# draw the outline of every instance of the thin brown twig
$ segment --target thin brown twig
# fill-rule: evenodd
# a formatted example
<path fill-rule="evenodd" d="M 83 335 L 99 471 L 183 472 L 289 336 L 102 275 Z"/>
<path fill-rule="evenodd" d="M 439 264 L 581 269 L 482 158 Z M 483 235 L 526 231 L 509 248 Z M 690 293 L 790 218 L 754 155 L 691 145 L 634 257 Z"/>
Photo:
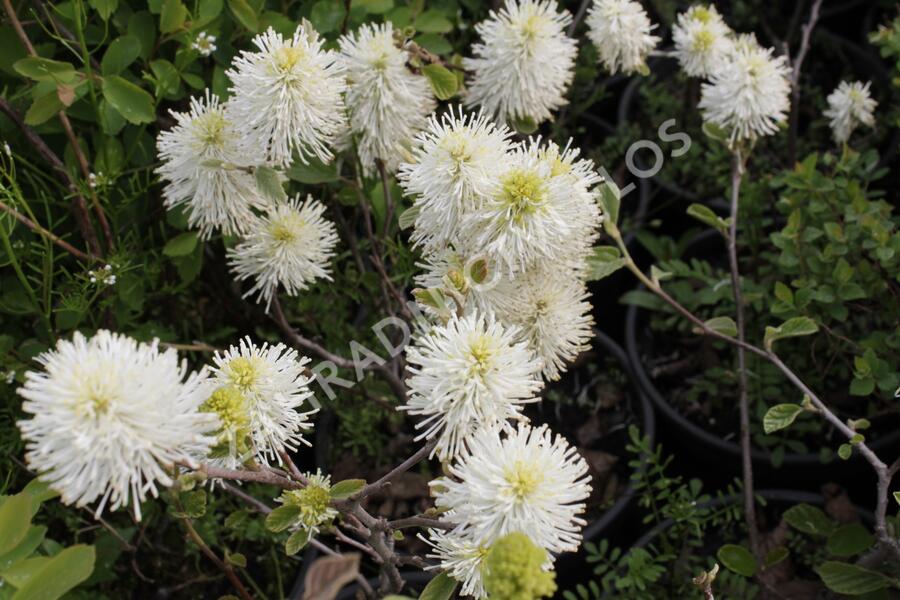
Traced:
<path fill-rule="evenodd" d="M 34 222 L 24 215 L 0 200 L 0 209 L 6 212 L 28 228 L 40 235 L 45 237 L 53 243 L 82 261 L 87 262 L 101 260 L 97 257 L 79 250 L 53 233 Z"/>
<path fill-rule="evenodd" d="M 818 20 L 822 0 L 814 0 L 810 13 L 809 19 L 802 29 L 801 42 L 796 58 L 792 62 L 792 69 L 790 77 L 791 89 L 791 100 L 788 147 L 789 162 L 792 166 L 796 161 L 797 141 L 799 126 L 800 77 L 802 66 L 810 47 L 810 40 L 811 34 Z"/>
<path fill-rule="evenodd" d="M 253 600 L 253 598 L 237 576 L 233 569 L 229 564 L 218 557 L 209 547 L 195 529 L 192 524 L 190 518 L 184 517 L 180 519 L 186 529 L 189 536 L 198 547 L 227 577 L 241 597 L 245 600 Z"/>

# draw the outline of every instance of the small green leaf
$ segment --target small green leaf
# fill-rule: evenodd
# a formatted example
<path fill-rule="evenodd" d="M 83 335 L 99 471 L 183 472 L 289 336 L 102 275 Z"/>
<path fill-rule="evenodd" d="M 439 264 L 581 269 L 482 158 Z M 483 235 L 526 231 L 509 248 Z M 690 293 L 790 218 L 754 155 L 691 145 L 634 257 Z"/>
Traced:
<path fill-rule="evenodd" d="M 299 529 L 291 534 L 285 543 L 285 551 L 288 556 L 294 555 L 307 545 L 309 538 L 309 532 L 304 529 Z"/>
<path fill-rule="evenodd" d="M 103 78 L 102 90 L 104 98 L 129 122 L 135 124 L 149 123 L 155 120 L 155 108 L 152 96 L 143 89 L 119 76 L 115 75 Z"/>
<path fill-rule="evenodd" d="M 782 403 L 769 408 L 764 417 L 763 422 L 765 434 L 769 434 L 787 427 L 791 425 L 799 414 L 804 410 L 800 405 L 789 403 Z"/>
<path fill-rule="evenodd" d="M 46 526 L 31 526 L 28 530 L 26 534 L 14 548 L 5 553 L 0 556 L 0 573 L 9 568 L 14 564 L 29 557 L 40 545 L 43 540 L 47 530 Z"/>
<path fill-rule="evenodd" d="M 515 131 L 522 135 L 530 135 L 537 131 L 539 124 L 533 117 L 527 116 L 514 116 L 510 118 L 510 124 Z"/>
<path fill-rule="evenodd" d="M 448 33 L 453 29 L 453 25 L 442 12 L 433 9 L 429 9 L 417 16 L 414 21 L 413 26 L 417 31 L 424 33 Z"/>
<path fill-rule="evenodd" d="M 842 460 L 847 460 L 851 457 L 853 449 L 852 445 L 846 443 L 839 445 L 838 451 L 838 455 Z"/>
<path fill-rule="evenodd" d="M 327 33 L 338 30 L 346 14 L 343 3 L 333 0 L 320 0 L 313 5 L 310 14 L 310 20 L 317 31 L 321 33 Z"/>
<path fill-rule="evenodd" d="M 450 577 L 447 573 L 441 572 L 427 584 L 419 596 L 419 600 L 449 600 L 456 589 L 458 582 L 454 579 Z"/>
<path fill-rule="evenodd" d="M 359 6 L 368 14 L 383 14 L 394 8 L 394 0 L 356 0 L 353 4 L 354 7 Z"/>
<path fill-rule="evenodd" d="M 586 279 L 589 281 L 594 281 L 602 279 L 614 273 L 626 264 L 626 259 L 622 257 L 618 248 L 611 246 L 598 246 L 593 248 L 592 254 L 588 256 L 587 261 L 588 269 Z"/>
<path fill-rule="evenodd" d="M 203 516 L 206 512 L 207 497 L 206 492 L 203 488 L 185 493 L 181 494 L 182 501 L 186 515 L 191 518 L 198 518 Z"/>
<path fill-rule="evenodd" d="M 4 554 L 14 549 L 26 536 L 31 526 L 31 498 L 23 492 L 6 499 L 0 507 L 0 554 Z"/>
<path fill-rule="evenodd" d="M 163 249 L 163 254 L 170 257 L 179 257 L 186 256 L 192 253 L 198 242 L 197 232 L 189 231 L 180 234 L 166 243 Z"/>
<path fill-rule="evenodd" d="M 103 56 L 101 63 L 101 68 L 103 75 L 118 75 L 136 60 L 140 56 L 141 50 L 141 45 L 139 39 L 133 35 L 124 35 L 117 38 L 111 42 Z"/>
<path fill-rule="evenodd" d="M 23 76 L 36 81 L 42 81 L 58 83 L 71 83 L 75 81 L 76 73 L 74 66 L 70 63 L 37 57 L 27 57 L 15 62 L 13 66 L 16 72 Z"/>
<path fill-rule="evenodd" d="M 279 173 L 274 168 L 261 166 L 256 168 L 254 174 L 257 186 L 263 196 L 276 204 L 286 201 L 287 197 L 282 184 Z"/>
<path fill-rule="evenodd" d="M 251 32 L 256 33 L 259 28 L 259 24 L 258 17 L 255 11 L 246 0 L 228 0 L 228 6 L 240 24 L 245 28 Z"/>
<path fill-rule="evenodd" d="M 413 206 L 405 210 L 399 215 L 398 220 L 399 226 L 401 230 L 406 230 L 412 228 L 421 212 L 421 208 L 418 204 Z"/>
<path fill-rule="evenodd" d="M 266 528 L 270 531 L 275 532 L 283 531 L 296 523 L 300 515 L 300 507 L 295 505 L 283 505 L 273 510 L 265 519 Z"/>
<path fill-rule="evenodd" d="M 244 554 L 238 553 L 226 553 L 226 561 L 231 564 L 242 568 L 246 568 L 247 564 L 247 560 Z"/>
<path fill-rule="evenodd" d="M 694 203 L 689 206 L 687 210 L 687 214 L 717 230 L 724 231 L 728 229 L 726 221 L 717 215 L 708 207 L 702 204 Z"/>
<path fill-rule="evenodd" d="M 446 100 L 454 96 L 458 89 L 458 80 L 455 74 L 445 67 L 439 64 L 430 64 L 422 67 L 422 72 L 428 80 L 436 97 L 441 100 Z"/>
<path fill-rule="evenodd" d="M 182 28 L 189 13 L 181 0 L 164 0 L 162 4 L 160 16 L 160 31 L 163 33 L 170 33 L 178 30 Z"/>
<path fill-rule="evenodd" d="M 778 546 L 767 553 L 765 560 L 765 567 L 768 568 L 781 562 L 789 556 L 789 550 L 782 546 Z"/>
<path fill-rule="evenodd" d="M 808 317 L 795 317 L 785 322 L 778 327 L 766 327 L 764 339 L 764 344 L 770 351 L 775 341 L 786 338 L 811 335 L 818 331 L 818 326 L 815 321 Z"/>
<path fill-rule="evenodd" d="M 856 596 L 884 589 L 890 586 L 890 579 L 879 573 L 851 564 L 834 561 L 827 561 L 815 569 L 827 587 L 837 593 Z"/>
<path fill-rule="evenodd" d="M 618 221 L 619 210 L 621 199 L 621 193 L 618 187 L 610 178 L 599 185 L 600 200 L 604 215 L 604 226 L 608 223 L 616 225 Z"/>
<path fill-rule="evenodd" d="M 12 596 L 12 600 L 54 600 L 61 597 L 80 583 L 86 580 L 93 572 L 95 561 L 95 550 L 93 546 L 79 544 L 66 548 L 45 562 L 39 570 L 23 585 Z"/>
<path fill-rule="evenodd" d="M 752 577 L 756 572 L 757 568 L 757 564 L 752 554 L 749 550 L 742 546 L 731 544 L 727 544 L 718 549 L 717 558 L 730 570 L 746 577 Z"/>
<path fill-rule="evenodd" d="M 349 479 L 338 482 L 331 487 L 330 492 L 331 499 L 340 500 L 348 498 L 361 491 L 366 486 L 366 481 L 362 479 Z"/>
<path fill-rule="evenodd" d="M 308 159 L 308 164 L 304 164 L 300 161 L 295 161 L 291 167 L 286 171 L 286 175 L 292 180 L 300 183 L 311 184 L 317 184 L 335 182 L 340 180 L 340 174 L 337 172 L 336 163 L 325 164 L 314 157 Z"/>
<path fill-rule="evenodd" d="M 870 532 L 858 522 L 841 525 L 834 530 L 828 538 L 826 547 L 829 553 L 835 556 L 846 557 L 858 554 L 866 550 L 872 546 L 874 542 L 874 538 Z"/>
<path fill-rule="evenodd" d="M 94 8 L 103 20 L 107 21 L 112 14 L 114 13 L 118 6 L 118 0 L 89 0 L 90 6 Z"/>
<path fill-rule="evenodd" d="M 823 536 L 829 536 L 835 529 L 835 524 L 820 508 L 804 503 L 802 503 L 791 507 L 783 513 L 782 518 L 792 527 L 802 532 L 812 535 Z"/>
<path fill-rule="evenodd" d="M 711 329 L 723 335 L 730 337 L 735 337 L 737 334 L 737 326 L 732 318 L 724 316 L 710 318 L 704 324 Z"/>
<path fill-rule="evenodd" d="M 60 99 L 55 88 L 39 98 L 35 99 L 27 111 L 24 118 L 25 123 L 32 126 L 40 125 L 56 115 L 66 107 Z"/>

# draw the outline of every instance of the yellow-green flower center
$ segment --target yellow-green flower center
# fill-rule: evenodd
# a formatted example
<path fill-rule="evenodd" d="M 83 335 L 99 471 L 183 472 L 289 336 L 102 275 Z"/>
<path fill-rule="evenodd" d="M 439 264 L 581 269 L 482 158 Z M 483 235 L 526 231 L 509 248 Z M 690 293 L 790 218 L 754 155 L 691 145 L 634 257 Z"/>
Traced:
<path fill-rule="evenodd" d="M 211 111 L 197 118 L 197 124 L 199 131 L 199 141 L 205 147 L 200 150 L 211 147 L 218 148 L 222 147 L 225 141 L 225 134 L 227 123 L 223 113 L 219 111 Z"/>
<path fill-rule="evenodd" d="M 486 336 L 479 336 L 470 346 L 470 354 L 473 360 L 473 364 L 471 368 L 474 373 L 479 376 L 483 376 L 491 367 L 491 360 L 494 353 L 490 343 L 490 339 Z"/>
<path fill-rule="evenodd" d="M 704 29 L 697 32 L 693 40 L 693 49 L 698 52 L 706 52 L 711 48 L 715 40 L 715 37 L 712 32 L 706 29 Z"/>
<path fill-rule="evenodd" d="M 249 424 L 249 414 L 246 399 L 243 393 L 235 387 L 227 386 L 217 389 L 201 406 L 201 410 L 214 413 L 218 416 L 224 429 L 228 431 L 239 431 L 245 429 Z"/>
<path fill-rule="evenodd" d="M 504 476 L 513 494 L 517 500 L 522 500 L 534 493 L 537 488 L 543 481 L 543 475 L 536 469 L 531 466 L 520 461 L 516 461 L 510 469 L 508 469 Z"/>
<path fill-rule="evenodd" d="M 536 172 L 518 169 L 507 175 L 502 181 L 501 200 L 505 203 L 513 221 L 520 224 L 526 216 L 533 215 L 541 209 L 547 199 L 547 190 L 543 178 Z"/>
<path fill-rule="evenodd" d="M 282 498 L 285 505 L 297 506 L 300 510 L 300 522 L 309 527 L 319 525 L 327 517 L 331 499 L 329 488 L 311 481 L 306 487 L 298 490 L 291 490 L 284 493 Z"/>
<path fill-rule="evenodd" d="M 699 7 L 699 6 L 694 9 L 693 14 L 694 19 L 699 22 L 704 24 L 710 22 L 712 15 L 711 11 L 706 7 Z"/>
<path fill-rule="evenodd" d="M 284 74 L 291 72 L 296 65 L 304 58 L 305 54 L 303 48 L 290 46 L 277 49 L 274 53 L 274 63 L 277 70 Z"/>
<path fill-rule="evenodd" d="M 271 236 L 277 241 L 281 243 L 288 243 L 293 242 L 296 238 L 296 234 L 294 229 L 286 224 L 282 223 L 274 223 L 271 228 Z"/>
<path fill-rule="evenodd" d="M 255 360 L 242 357 L 238 357 L 230 361 L 227 365 L 226 370 L 229 381 L 240 390 L 245 391 L 249 390 L 255 383 L 259 374 L 257 365 Z"/>

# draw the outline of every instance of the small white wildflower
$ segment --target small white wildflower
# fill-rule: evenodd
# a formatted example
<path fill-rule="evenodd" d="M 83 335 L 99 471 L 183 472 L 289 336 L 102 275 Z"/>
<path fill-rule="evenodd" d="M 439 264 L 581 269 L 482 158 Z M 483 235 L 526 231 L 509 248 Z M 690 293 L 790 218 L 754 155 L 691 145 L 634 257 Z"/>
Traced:
<path fill-rule="evenodd" d="M 232 83 L 233 98 L 229 102 L 229 114 L 241 134 L 262 149 L 266 159 L 284 167 L 291 162 L 293 153 L 297 152 L 301 161 L 306 162 L 311 155 L 323 162 L 330 162 L 332 155 L 329 146 L 340 131 L 346 126 L 343 94 L 346 88 L 343 67 L 336 54 L 323 48 L 323 40 L 308 21 L 304 19 L 291 38 L 286 39 L 269 27 L 266 32 L 255 37 L 253 42 L 259 51 L 244 51 L 233 61 L 233 68 L 226 72 Z"/>
<path fill-rule="evenodd" d="M 411 240 L 415 248 L 421 245 L 427 252 L 438 251 L 458 238 L 462 216 L 477 207 L 494 186 L 498 167 L 505 162 L 507 153 L 512 147 L 510 140 L 512 134 L 507 127 L 495 125 L 485 114 L 464 115 L 461 109 L 452 109 L 441 117 L 431 117 L 429 130 L 419 134 L 413 153 L 413 160 L 400 166 L 398 178 L 405 193 L 414 197 L 414 208 L 418 211 Z"/>
<path fill-rule="evenodd" d="M 140 503 L 148 495 L 157 496 L 157 485 L 168 486 L 172 484 L 170 472 L 173 463 L 205 452 L 214 439 L 205 435 L 215 430 L 216 418 L 198 410 L 209 390 L 205 371 L 189 374 L 186 365 L 173 350 L 160 351 L 156 342 L 145 345 L 125 336 L 102 330 L 89 339 L 76 332 L 71 341 L 58 341 L 56 348 L 37 358 L 44 370 L 27 372 L 25 384 L 17 391 L 25 400 L 21 408 L 32 418 L 17 422 L 27 446 L 26 460 L 40 478 L 61 494 L 64 503 L 85 506 L 99 500 L 95 514 L 100 515 L 108 504 L 112 510 L 132 503 L 135 517 L 140 520 Z"/>
<path fill-rule="evenodd" d="M 672 31 L 675 48 L 675 54 L 686 74 L 693 77 L 706 77 L 723 68 L 728 58 L 728 54 L 733 50 L 732 32 L 714 6 L 696 5 L 679 15 Z"/>
<path fill-rule="evenodd" d="M 99 173 L 90 172 L 88 178 L 88 184 L 89 188 L 94 189 L 98 187 L 99 181 L 103 174 L 98 172 Z"/>
<path fill-rule="evenodd" d="M 299 444 L 309 445 L 302 434 L 313 427 L 308 418 L 315 410 L 304 412 L 297 411 L 312 394 L 309 386 L 311 379 L 304 374 L 304 366 L 311 361 L 283 344 L 272 345 L 265 343 L 260 347 L 247 337 L 224 352 L 217 352 L 213 358 L 213 382 L 217 387 L 216 392 L 208 399 L 204 409 L 218 416 L 225 434 L 245 435 L 249 437 L 250 451 L 265 465 L 274 460 L 281 464 L 280 452 L 287 449 L 295 451 Z M 238 439 L 235 449 L 241 452 L 243 439 Z"/>
<path fill-rule="evenodd" d="M 319 278 L 331 279 L 329 261 L 333 257 L 338 238 L 334 224 L 323 217 L 326 207 L 309 196 L 301 204 L 299 195 L 291 201 L 278 205 L 264 217 L 255 219 L 245 239 L 227 252 L 228 262 L 238 281 L 253 279 L 253 286 L 243 295 L 248 296 L 257 295 L 257 301 L 265 301 L 267 311 L 279 285 L 283 286 L 287 294 L 292 296 L 307 288 L 312 281 Z"/>
<path fill-rule="evenodd" d="M 5 376 L 5 380 L 7 385 L 11 385 L 15 380 L 16 372 L 15 370 L 10 370 L 6 372 Z"/>
<path fill-rule="evenodd" d="M 589 39 L 596 48 L 601 62 L 611 74 L 620 71 L 627 74 L 647 72 L 646 59 L 661 39 L 651 34 L 655 27 L 638 1 L 630 0 L 594 0 L 586 18 Z"/>
<path fill-rule="evenodd" d="M 208 57 L 217 50 L 215 43 L 216 37 L 203 31 L 199 33 L 197 37 L 190 47 L 195 50 L 203 56 Z"/>
<path fill-rule="evenodd" d="M 531 119 L 537 123 L 550 119 L 553 111 L 568 103 L 565 96 L 573 77 L 577 43 L 566 35 L 566 27 L 573 21 L 569 11 L 557 12 L 555 0 L 507 0 L 498 12 L 492 11 L 488 19 L 475 26 L 482 41 L 472 47 L 473 58 L 464 58 L 464 67 L 472 73 L 468 83 L 469 92 L 464 102 L 470 106 L 480 106 L 501 122 Z"/>
<path fill-rule="evenodd" d="M 408 402 L 400 409 L 426 417 L 416 425 L 425 431 L 416 439 L 439 437 L 435 452 L 442 459 L 458 455 L 474 432 L 485 425 L 514 418 L 521 419 L 522 404 L 536 401 L 542 385 L 539 375 L 542 366 L 523 342 L 516 341 L 517 330 L 503 326 L 489 314 L 485 316 L 473 314 L 463 317 L 453 316 L 446 325 L 437 327 L 423 335 L 405 350 L 410 376 L 406 381 L 410 391 Z"/>
<path fill-rule="evenodd" d="M 6 153 L 8 157 L 12 158 L 12 151 L 8 143 L 4 141 L 3 144 L 3 149 L 5 153 Z"/>
<path fill-rule="evenodd" d="M 411 72 L 407 65 L 410 55 L 395 45 L 393 25 L 388 22 L 383 24 L 364 24 L 356 33 L 343 36 L 340 40 L 341 59 L 345 67 L 348 86 L 346 97 L 351 131 L 357 138 L 356 147 L 363 167 L 367 174 L 373 172 L 376 159 L 384 163 L 389 172 L 395 171 L 403 155 L 407 154 L 416 134 L 427 126 L 427 116 L 434 110 L 436 103 L 430 84 L 423 75 Z"/>
<path fill-rule="evenodd" d="M 704 121 L 715 124 L 728 132 L 731 142 L 754 139 L 775 133 L 786 120 L 790 102 L 789 68 L 784 56 L 774 57 L 771 49 L 761 48 L 752 35 L 745 35 L 738 38 L 726 64 L 710 75 L 710 83 L 702 84 L 700 106 Z"/>
<path fill-rule="evenodd" d="M 207 90 L 203 98 L 191 98 L 190 111 L 185 113 L 171 112 L 178 124 L 173 128 L 160 133 L 156 144 L 162 164 L 156 171 L 166 183 L 163 192 L 166 207 L 170 209 L 180 206 L 187 207 L 189 225 L 200 229 L 201 237 L 208 238 L 217 228 L 226 234 L 245 233 L 254 218 L 253 208 L 265 208 L 268 204 L 258 191 L 253 176 L 244 168 L 259 163 L 259 152 L 246 146 L 226 115 L 226 110 L 217 97 Z"/>
<path fill-rule="evenodd" d="M 431 482 L 436 507 L 445 510 L 446 519 L 468 529 L 475 538 L 488 546 L 497 539 L 512 532 L 525 532 L 539 548 L 556 553 L 577 550 L 581 540 L 581 529 L 586 523 L 579 515 L 585 511 L 585 502 L 591 491 L 587 463 L 562 436 L 554 435 L 544 426 L 533 428 L 521 422 L 516 428 L 483 427 L 468 440 L 466 449 L 448 469 L 449 476 L 439 478 Z"/>
<path fill-rule="evenodd" d="M 858 81 L 852 82 L 842 81 L 839 85 L 827 98 L 829 108 L 822 114 L 829 119 L 835 141 L 839 144 L 846 143 L 855 129 L 861 125 L 873 127 L 875 123 L 874 112 L 878 104 L 870 95 L 870 82 L 863 83 Z"/>

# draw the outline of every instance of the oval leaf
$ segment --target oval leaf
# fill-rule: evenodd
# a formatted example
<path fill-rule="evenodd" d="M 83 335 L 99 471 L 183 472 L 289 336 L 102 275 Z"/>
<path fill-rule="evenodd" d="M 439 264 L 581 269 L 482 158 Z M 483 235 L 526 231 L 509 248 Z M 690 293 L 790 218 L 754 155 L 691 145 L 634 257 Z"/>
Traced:
<path fill-rule="evenodd" d="M 429 582 L 420 595 L 418 600 L 447 600 L 451 597 L 457 586 L 458 582 L 446 573 L 442 572 Z"/>
<path fill-rule="evenodd" d="M 848 523 L 840 526 L 832 532 L 827 541 L 827 549 L 830 554 L 843 557 L 852 556 L 860 553 L 866 550 L 872 546 L 874 542 L 874 537 L 865 527 L 858 523 Z"/>
<path fill-rule="evenodd" d="M 306 546 L 309 540 L 309 532 L 303 528 L 292 533 L 285 543 L 285 551 L 288 556 L 294 555 Z"/>
<path fill-rule="evenodd" d="M 293 525 L 297 520 L 300 514 L 300 507 L 292 505 L 285 505 L 277 508 L 267 515 L 265 522 L 267 529 L 273 532 L 279 532 L 284 530 Z"/>
<path fill-rule="evenodd" d="M 835 528 L 834 522 L 819 508 L 805 503 L 801 503 L 788 509 L 783 513 L 782 518 L 792 527 L 800 531 L 811 535 L 826 536 L 830 535 Z"/>
<path fill-rule="evenodd" d="M 727 544 L 718 549 L 717 555 L 718 559 L 730 570 L 746 577 L 752 577 L 755 573 L 757 569 L 757 564 L 751 552 L 743 546 L 731 544 Z"/>
<path fill-rule="evenodd" d="M 31 499 L 25 492 L 6 498 L 0 508 L 0 554 L 4 554 L 14 549 L 25 537 L 31 526 Z"/>
<path fill-rule="evenodd" d="M 446 100 L 455 95 L 458 89 L 458 80 L 455 74 L 440 64 L 430 64 L 422 67 L 422 73 L 427 77 L 436 97 L 441 100 Z"/>
<path fill-rule="evenodd" d="M 127 120 L 134 124 L 151 123 L 155 117 L 155 110 L 153 98 L 148 92 L 119 76 L 115 75 L 103 78 L 102 90 L 104 98 Z"/>
<path fill-rule="evenodd" d="M 791 403 L 783 403 L 771 407 L 766 413 L 763 420 L 765 434 L 769 434 L 787 427 L 793 423 L 799 413 L 804 409 L 799 405 Z"/>
<path fill-rule="evenodd" d="M 852 564 L 834 561 L 827 561 L 815 569 L 829 590 L 842 594 L 853 595 L 861 595 L 887 588 L 891 581 L 881 574 Z"/>
<path fill-rule="evenodd" d="M 44 600 L 54 600 L 61 597 L 80 583 L 86 580 L 93 572 L 95 560 L 95 550 L 93 546 L 81 545 L 75 545 L 63 550 L 46 562 L 40 570 L 15 592 L 13 600 L 39 599 Z"/>
<path fill-rule="evenodd" d="M 176 257 L 187 256 L 193 252 L 198 242 L 197 233 L 190 231 L 181 234 L 170 240 L 166 243 L 163 249 L 163 254 L 170 257 Z"/>
<path fill-rule="evenodd" d="M 348 498 L 362 490 L 366 486 L 366 481 L 362 479 L 349 479 L 338 482 L 330 488 L 330 495 L 332 499 L 340 500 Z"/>
<path fill-rule="evenodd" d="M 818 326 L 810 317 L 795 317 L 785 322 L 778 327 L 766 327 L 764 341 L 766 348 L 771 349 L 775 341 L 786 338 L 804 336 L 813 334 L 818 331 Z"/>

